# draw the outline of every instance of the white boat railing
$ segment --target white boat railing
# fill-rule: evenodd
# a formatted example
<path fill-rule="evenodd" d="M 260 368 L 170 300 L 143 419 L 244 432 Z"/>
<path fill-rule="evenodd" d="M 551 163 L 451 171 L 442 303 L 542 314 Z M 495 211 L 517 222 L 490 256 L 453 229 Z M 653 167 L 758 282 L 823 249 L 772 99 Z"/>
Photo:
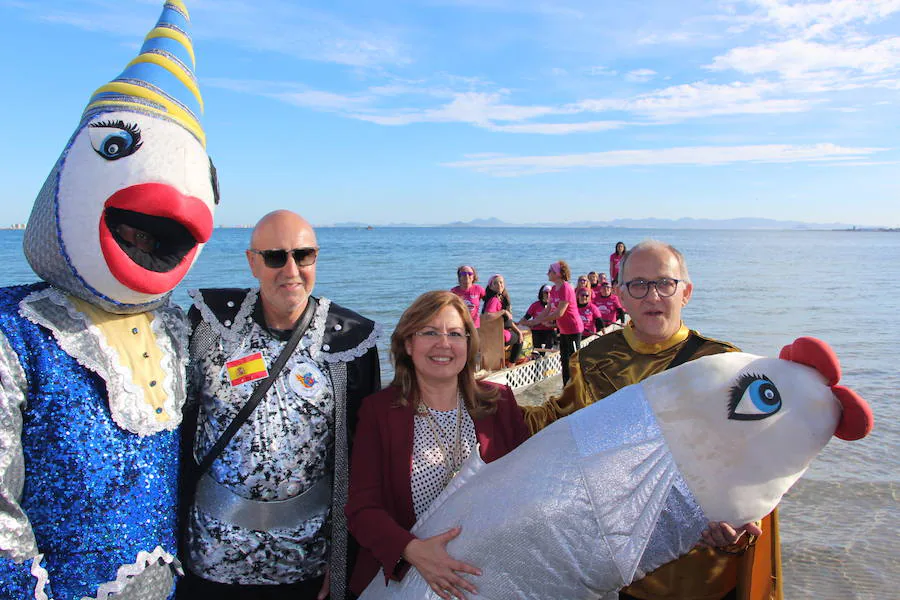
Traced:
<path fill-rule="evenodd" d="M 509 386 L 514 392 L 528 387 L 534 384 L 561 373 L 561 362 L 559 350 L 544 352 L 542 357 L 517 365 L 489 373 L 479 379 Z M 593 341 L 599 336 L 595 334 L 582 339 L 580 346 L 581 349 Z M 603 330 L 604 334 L 620 328 L 616 323 Z"/>

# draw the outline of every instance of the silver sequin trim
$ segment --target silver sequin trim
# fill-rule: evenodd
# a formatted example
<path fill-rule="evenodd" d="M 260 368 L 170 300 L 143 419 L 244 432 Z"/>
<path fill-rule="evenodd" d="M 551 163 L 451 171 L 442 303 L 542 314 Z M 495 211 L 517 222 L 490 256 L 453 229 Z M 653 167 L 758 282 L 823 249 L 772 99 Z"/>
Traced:
<path fill-rule="evenodd" d="M 40 564 L 44 556 L 43 554 L 39 554 L 32 559 L 31 573 L 37 580 L 34 596 L 36 600 L 50 600 L 45 591 L 49 578 L 49 572 Z"/>
<path fill-rule="evenodd" d="M 151 553 L 144 551 L 139 552 L 134 563 L 120 566 L 115 581 L 106 583 L 99 586 L 97 595 L 93 598 L 81 600 L 108 600 L 112 595 L 118 600 L 138 600 L 165 599 L 171 591 L 173 583 L 173 575 L 175 571 L 181 571 L 178 561 L 161 547 L 157 546 Z"/>
<path fill-rule="evenodd" d="M 24 457 L 21 436 L 27 386 L 24 373 L 6 337 L 0 332 L 0 508 L 0 556 L 21 562 L 38 554 L 36 540 L 28 518 L 19 504 L 23 491 L 25 476 Z"/>

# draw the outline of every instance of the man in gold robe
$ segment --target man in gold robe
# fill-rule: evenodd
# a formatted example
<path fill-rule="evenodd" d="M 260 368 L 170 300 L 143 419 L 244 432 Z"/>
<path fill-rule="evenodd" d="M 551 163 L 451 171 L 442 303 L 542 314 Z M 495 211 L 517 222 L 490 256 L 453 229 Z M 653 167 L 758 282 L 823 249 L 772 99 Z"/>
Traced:
<path fill-rule="evenodd" d="M 574 355 L 570 363 L 570 379 L 561 396 L 535 407 L 525 407 L 526 421 L 533 434 L 554 421 L 604 398 L 629 385 L 693 359 L 738 349 L 731 344 L 702 336 L 681 323 L 681 311 L 690 299 L 693 289 L 683 255 L 671 245 L 652 240 L 642 242 L 631 249 L 622 260 L 616 286 L 618 295 L 631 320 L 624 329 L 601 337 Z M 781 600 L 781 590 L 777 513 L 773 512 L 760 523 L 751 523 L 735 529 L 725 523 L 711 523 L 702 543 L 688 554 L 659 568 L 621 591 L 619 600 Z"/>

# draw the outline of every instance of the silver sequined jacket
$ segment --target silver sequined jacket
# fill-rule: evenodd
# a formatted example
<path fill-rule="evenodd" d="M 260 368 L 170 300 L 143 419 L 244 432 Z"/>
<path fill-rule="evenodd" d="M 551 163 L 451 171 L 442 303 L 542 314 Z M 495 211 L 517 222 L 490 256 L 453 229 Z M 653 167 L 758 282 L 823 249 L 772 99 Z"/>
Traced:
<path fill-rule="evenodd" d="M 346 484 L 346 457 L 350 433 L 361 398 L 381 388 L 376 340 L 380 329 L 370 320 L 321 298 L 304 336 L 264 398 L 211 467 L 208 475 L 220 486 L 240 498 L 261 502 L 288 501 L 307 491 L 325 477 L 335 476 L 334 504 L 342 506 L 337 487 Z M 233 385 L 226 363 L 259 354 L 269 368 L 287 342 L 265 328 L 257 290 L 220 289 L 193 291 L 194 305 L 189 316 L 192 325 L 190 378 L 191 400 L 199 408 L 191 449 L 196 464 L 200 462 L 251 395 L 258 380 Z M 258 531 L 212 513 L 195 502 L 187 516 L 185 559 L 190 570 L 201 577 L 222 583 L 276 585 L 300 581 L 321 575 L 329 559 L 331 516 L 344 513 L 327 505 L 302 522 Z M 336 522 L 333 527 L 336 532 L 343 526 Z"/>

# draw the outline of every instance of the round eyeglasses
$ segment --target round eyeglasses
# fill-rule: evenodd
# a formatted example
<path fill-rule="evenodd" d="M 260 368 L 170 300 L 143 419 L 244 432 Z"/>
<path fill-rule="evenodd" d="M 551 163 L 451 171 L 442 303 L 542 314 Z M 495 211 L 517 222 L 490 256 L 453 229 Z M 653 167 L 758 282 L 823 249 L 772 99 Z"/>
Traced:
<path fill-rule="evenodd" d="M 465 343 L 470 334 L 466 332 L 456 331 L 443 332 L 431 329 L 422 330 L 414 332 L 415 336 L 435 343 L 442 338 L 445 338 L 449 343 L 456 344 L 460 344 Z"/>
<path fill-rule="evenodd" d="M 624 284 L 629 294 L 636 299 L 642 299 L 646 297 L 650 290 L 651 286 L 655 288 L 659 297 L 670 297 L 676 292 L 678 285 L 682 280 L 664 277 L 654 280 L 634 279 L 629 281 Z"/>

